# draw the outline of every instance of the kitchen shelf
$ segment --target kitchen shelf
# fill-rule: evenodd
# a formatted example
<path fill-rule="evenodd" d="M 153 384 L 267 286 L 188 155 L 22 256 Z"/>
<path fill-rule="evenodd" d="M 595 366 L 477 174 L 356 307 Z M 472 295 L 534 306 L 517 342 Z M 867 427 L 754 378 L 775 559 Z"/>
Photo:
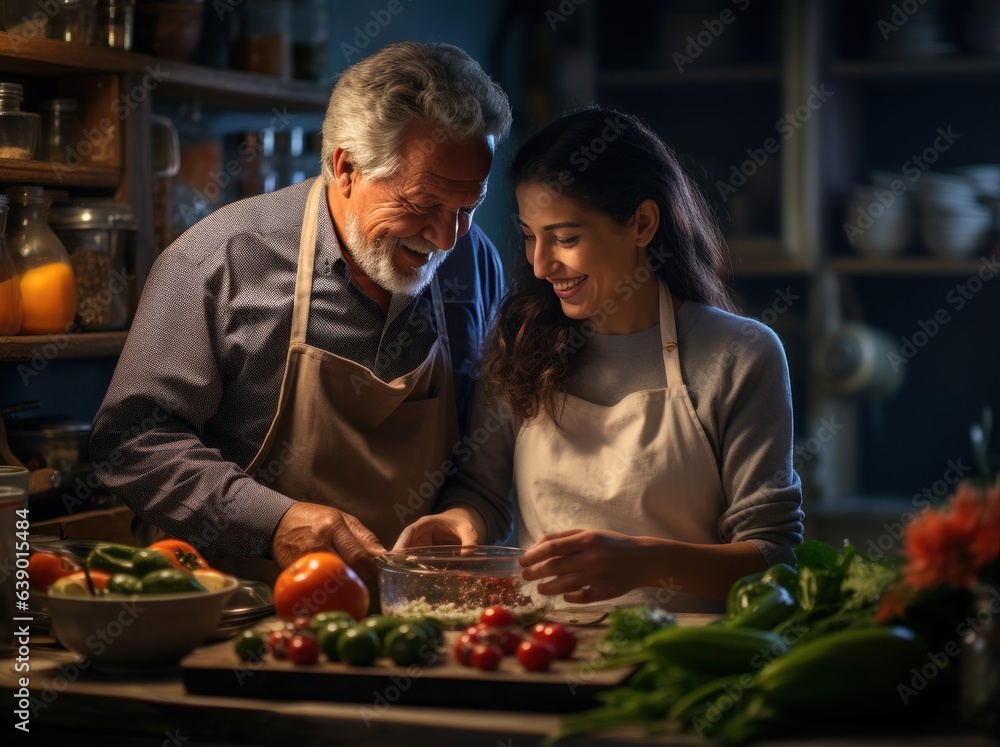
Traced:
<path fill-rule="evenodd" d="M 327 87 L 309 82 L 231 70 L 227 70 L 161 59 L 142 54 L 47 39 L 35 39 L 0 31 L 0 65 L 5 73 L 38 76 L 108 73 L 130 73 L 143 80 L 143 87 L 158 97 L 171 98 L 201 97 L 205 105 L 221 107 L 236 107 L 241 110 L 269 110 L 285 105 L 322 111 L 327 106 L 330 92 Z"/>
<path fill-rule="evenodd" d="M 28 336 L 0 337 L 0 361 L 31 361 L 40 357 L 45 361 L 62 358 L 107 357 L 116 356 L 121 352 L 128 334 L 125 330 L 113 332 L 97 332 Z"/>
<path fill-rule="evenodd" d="M 833 62 L 829 69 L 834 76 L 862 81 L 898 81 L 902 79 L 924 79 L 928 77 L 941 77 L 960 76 L 964 78 L 971 76 L 1000 76 L 1000 58 L 974 57 L 957 57 L 953 58 L 889 60 L 860 60 L 848 61 L 844 60 Z"/>
<path fill-rule="evenodd" d="M 81 165 L 69 166 L 65 164 L 41 161 L 28 160 L 0 159 L 0 183 L 22 183 L 47 186 L 113 188 L 117 187 L 121 179 L 121 170 L 117 168 Z"/>
<path fill-rule="evenodd" d="M 726 85 L 731 84 L 780 81 L 781 72 L 779 66 L 774 64 L 746 64 L 748 65 L 694 66 L 689 70 L 681 71 L 670 69 L 637 69 L 607 70 L 599 75 L 599 85 L 621 88 L 626 87 L 654 87 L 695 84 L 699 85 L 712 84 Z"/>
<path fill-rule="evenodd" d="M 956 276 L 973 275 L 989 260 L 985 257 L 971 260 L 954 261 L 931 258 L 889 258 L 883 259 L 869 258 L 837 257 L 829 259 L 826 266 L 831 270 L 847 275 L 947 276 Z"/>

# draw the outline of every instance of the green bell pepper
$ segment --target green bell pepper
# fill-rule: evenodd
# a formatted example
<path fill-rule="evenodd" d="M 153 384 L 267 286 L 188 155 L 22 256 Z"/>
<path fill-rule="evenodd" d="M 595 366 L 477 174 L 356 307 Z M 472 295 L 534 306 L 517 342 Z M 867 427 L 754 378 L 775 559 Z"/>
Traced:
<path fill-rule="evenodd" d="M 92 550 L 87 559 L 87 565 L 90 570 L 100 570 L 113 574 L 122 573 L 137 577 L 142 577 L 155 570 L 174 568 L 173 564 L 168 556 L 159 550 L 118 544 L 107 543 L 99 545 Z"/>
<path fill-rule="evenodd" d="M 166 594 L 201 591 L 206 591 L 205 587 L 201 584 L 191 572 L 173 568 L 155 570 L 142 577 L 142 586 L 144 594 Z"/>
<path fill-rule="evenodd" d="M 106 589 L 107 593 L 128 595 L 139 594 L 143 592 L 143 586 L 141 580 L 135 576 L 125 573 L 116 573 L 109 578 Z"/>

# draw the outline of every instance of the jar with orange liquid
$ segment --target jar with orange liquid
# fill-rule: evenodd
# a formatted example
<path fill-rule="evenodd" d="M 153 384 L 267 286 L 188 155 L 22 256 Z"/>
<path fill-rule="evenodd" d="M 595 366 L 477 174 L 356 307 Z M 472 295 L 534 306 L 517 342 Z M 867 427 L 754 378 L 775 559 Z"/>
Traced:
<path fill-rule="evenodd" d="M 18 275 L 4 240 L 4 232 L 8 206 L 6 197 L 0 195 L 0 335 L 15 335 L 20 331 L 21 323 L 21 299 Z"/>
<path fill-rule="evenodd" d="M 42 187 L 26 186 L 8 188 L 7 193 L 10 209 L 8 224 L 7 243 L 18 273 L 21 298 L 21 333 L 33 335 L 66 333 L 72 327 L 77 309 L 77 292 L 72 266 L 64 245 L 47 223 L 48 202 Z"/>

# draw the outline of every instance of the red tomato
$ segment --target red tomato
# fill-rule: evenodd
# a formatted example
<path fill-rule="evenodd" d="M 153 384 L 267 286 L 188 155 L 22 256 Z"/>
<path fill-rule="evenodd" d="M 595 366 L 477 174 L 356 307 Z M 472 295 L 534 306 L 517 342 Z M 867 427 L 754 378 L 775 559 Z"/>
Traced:
<path fill-rule="evenodd" d="M 328 552 L 315 552 L 303 556 L 282 571 L 275 583 L 273 596 L 276 613 L 283 619 L 290 620 L 303 615 L 310 615 L 329 610 L 343 610 L 359 621 L 366 616 L 370 600 L 370 594 L 365 584 L 357 575 L 338 555 Z"/>
<path fill-rule="evenodd" d="M 557 658 L 566 659 L 570 657 L 575 649 L 577 644 L 576 636 L 568 629 L 559 623 L 537 623 L 532 630 L 533 637 L 540 642 L 548 644 L 554 651 Z"/>
<path fill-rule="evenodd" d="M 471 666 L 471 655 L 473 648 L 477 645 L 474 637 L 470 634 L 466 632 L 459 636 L 453 649 L 454 657 L 459 663 L 467 666 Z"/>
<path fill-rule="evenodd" d="M 39 551 L 30 554 L 27 569 L 29 586 L 33 591 L 46 592 L 53 582 L 61 578 L 68 576 L 77 571 L 81 570 L 79 565 L 72 561 L 49 552 Z"/>
<path fill-rule="evenodd" d="M 490 630 L 490 626 L 483 623 L 477 623 L 466 628 L 464 632 L 469 635 L 474 636 L 477 640 Z"/>
<path fill-rule="evenodd" d="M 546 644 L 536 640 L 523 640 L 518 646 L 516 653 L 517 659 L 526 671 L 544 671 L 549 669 L 555 657 L 553 649 Z"/>
<path fill-rule="evenodd" d="M 477 669 L 485 671 L 491 671 L 496 670 L 503 656 L 503 652 L 500 647 L 494 644 L 477 644 L 472 650 L 470 658 L 471 665 Z"/>
<path fill-rule="evenodd" d="M 291 636 L 287 641 L 285 647 L 285 652 L 288 659 L 293 663 L 297 665 L 309 665 L 314 664 L 318 661 L 320 649 L 317 639 L 313 635 L 306 633 L 298 633 Z"/>
<path fill-rule="evenodd" d="M 510 627 L 516 625 L 516 620 L 513 614 L 506 608 L 498 605 L 494 605 L 485 609 L 482 613 L 478 623 L 487 625 L 491 627 Z"/>
<path fill-rule="evenodd" d="M 161 551 L 170 559 L 175 568 L 189 571 L 201 568 L 209 568 L 209 565 L 194 546 L 182 540 L 174 538 L 168 538 L 151 544 L 148 548 Z"/>

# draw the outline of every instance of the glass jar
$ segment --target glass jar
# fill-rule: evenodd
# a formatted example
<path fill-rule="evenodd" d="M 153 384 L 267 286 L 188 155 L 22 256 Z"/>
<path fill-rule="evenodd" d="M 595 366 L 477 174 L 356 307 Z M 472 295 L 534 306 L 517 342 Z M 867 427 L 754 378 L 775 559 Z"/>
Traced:
<path fill-rule="evenodd" d="M 39 128 L 39 115 L 35 113 L 23 112 L 19 109 L 23 101 L 23 87 L 18 83 L 0 82 L 0 158 L 30 160 L 34 157 Z"/>
<path fill-rule="evenodd" d="M 4 233 L 8 207 L 6 196 L 0 196 L 0 335 L 15 335 L 20 331 L 22 314 L 19 278 L 4 238 Z"/>
<path fill-rule="evenodd" d="M 135 0 L 98 0 L 97 8 L 96 33 L 96 38 L 98 45 L 114 49 L 131 50 L 133 45 L 133 38 L 135 7 Z"/>
<path fill-rule="evenodd" d="M 86 331 L 120 330 L 128 327 L 134 306 L 135 292 L 134 275 L 131 270 L 135 231 L 139 227 L 130 203 L 109 199 L 82 199 L 55 203 L 49 213 L 48 223 L 67 248 L 74 273 L 78 299 L 77 312 L 80 328 Z"/>
<path fill-rule="evenodd" d="M 76 285 L 73 271 L 68 254 L 63 244 L 47 223 L 48 204 L 42 188 L 33 186 L 11 187 L 6 192 L 10 204 L 7 243 L 19 276 L 22 306 L 21 334 L 57 334 L 67 332 L 73 324 L 77 308 Z"/>
<path fill-rule="evenodd" d="M 52 4 L 54 11 L 48 23 L 48 34 L 49 38 L 75 43 L 88 44 L 94 44 L 96 25 L 97 0 L 54 0 Z"/>
<path fill-rule="evenodd" d="M 234 67 L 246 71 L 290 79 L 292 72 L 291 41 L 291 3 L 287 0 L 246 0 L 241 10 L 239 29 L 232 54 Z"/>
<path fill-rule="evenodd" d="M 1 20 L 4 30 L 13 35 L 26 38 L 46 38 L 49 16 L 40 9 L 37 0 L 4 0 L 0 5 Z"/>
<path fill-rule="evenodd" d="M 1000 609 L 1000 588 L 983 584 L 976 588 L 974 599 L 974 614 L 966 621 L 968 629 L 963 637 L 960 659 L 960 702 L 961 718 L 964 725 L 980 733 L 1000 736 L 1000 621 L 997 614 Z"/>
<path fill-rule="evenodd" d="M 325 0 L 293 0 L 291 23 L 293 78 L 317 82 L 323 81 L 327 76 L 327 61 L 328 27 Z"/>
<path fill-rule="evenodd" d="M 39 160 L 68 163 L 71 154 L 76 152 L 80 144 L 79 104 L 75 99 L 59 98 L 40 102 L 39 107 L 41 118 L 41 137 L 39 151 Z"/>

